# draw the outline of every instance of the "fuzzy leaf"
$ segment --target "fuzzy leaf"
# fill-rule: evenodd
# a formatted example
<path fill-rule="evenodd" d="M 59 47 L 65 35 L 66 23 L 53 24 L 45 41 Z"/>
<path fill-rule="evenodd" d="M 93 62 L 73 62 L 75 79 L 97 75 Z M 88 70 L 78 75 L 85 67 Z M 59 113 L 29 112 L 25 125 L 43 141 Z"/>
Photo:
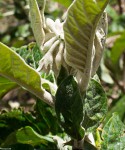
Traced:
<path fill-rule="evenodd" d="M 84 87 L 86 88 L 88 84 L 89 80 L 90 76 L 91 78 L 92 65 L 94 57 L 95 50 L 94 49 L 94 40 L 97 26 L 102 15 L 106 6 L 107 6 L 109 0 L 74 0 L 74 1 L 69 8 L 67 18 L 64 24 L 64 35 L 66 46 L 66 51 L 65 58 L 68 65 L 71 66 L 78 71 L 82 72 L 83 74 L 83 79 L 82 83 L 84 83 Z"/>
<path fill-rule="evenodd" d="M 57 91 L 56 96 L 55 108 L 56 112 L 58 118 L 60 123 L 65 130 L 65 132 L 69 134 L 72 137 L 76 139 L 82 139 L 84 136 L 84 130 L 81 126 L 81 124 L 83 117 L 83 105 L 82 100 L 78 86 L 76 82 L 73 77 L 74 76 L 69 76 L 61 83 Z"/>
<path fill-rule="evenodd" d="M 34 94 L 41 99 L 45 100 L 47 103 L 51 105 L 53 103 L 51 97 L 49 102 L 46 101 L 44 96 L 45 96 L 44 90 L 41 86 L 42 79 L 41 79 L 39 74 L 32 68 L 27 65 L 22 58 L 9 48 L 3 44 L 1 42 L 0 44 L 0 75 L 1 75 L 15 82 L 21 86 L 25 87 L 28 90 L 32 93 Z M 49 93 L 45 93 L 49 96 L 50 96 Z"/>

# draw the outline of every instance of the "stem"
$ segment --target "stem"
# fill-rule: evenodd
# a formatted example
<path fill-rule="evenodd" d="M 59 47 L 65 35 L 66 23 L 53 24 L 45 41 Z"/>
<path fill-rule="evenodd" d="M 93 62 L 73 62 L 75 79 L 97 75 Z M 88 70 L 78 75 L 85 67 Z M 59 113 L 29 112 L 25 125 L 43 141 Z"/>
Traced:
<path fill-rule="evenodd" d="M 83 147 L 84 139 L 83 139 L 80 141 L 74 140 L 73 146 L 72 150 L 84 150 Z"/>

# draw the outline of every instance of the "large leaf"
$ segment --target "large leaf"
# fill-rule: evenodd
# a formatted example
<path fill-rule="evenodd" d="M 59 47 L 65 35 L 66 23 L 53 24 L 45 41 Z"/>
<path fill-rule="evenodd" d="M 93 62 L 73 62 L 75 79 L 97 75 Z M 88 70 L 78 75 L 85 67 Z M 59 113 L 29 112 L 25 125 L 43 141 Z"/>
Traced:
<path fill-rule="evenodd" d="M 83 75 L 82 76 L 84 85 L 82 86 L 86 87 L 88 84 L 92 69 L 91 69 L 95 51 L 93 47 L 95 34 L 97 26 L 105 8 L 107 5 L 109 0 L 74 0 L 74 1 L 70 7 L 69 8 L 67 18 L 64 24 L 64 35 L 66 46 L 66 53 L 65 58 L 67 63 L 75 69 L 83 73 Z"/>
<path fill-rule="evenodd" d="M 1 42 L 0 45 L 0 75 L 1 75 L 13 81 L 14 81 L 18 84 L 24 87 L 41 99 L 42 99 L 46 102 L 51 105 L 53 105 L 53 101 L 52 98 L 48 92 L 45 93 L 44 89 L 41 86 L 42 79 L 41 79 L 39 74 L 32 68 L 27 65 L 22 58 L 9 48 L 3 44 Z M 45 99 L 48 97 L 49 99 L 49 101 Z"/>
<path fill-rule="evenodd" d="M 6 94 L 6 93 L 12 89 L 13 89 L 18 86 L 15 82 L 9 80 L 1 76 L 0 77 L 0 98 Z"/>
<path fill-rule="evenodd" d="M 79 89 L 77 84 L 73 77 L 74 76 L 69 76 L 61 83 L 57 91 L 56 96 L 55 108 L 57 115 L 58 118 L 60 123 L 63 127 L 64 128 L 66 133 L 67 133 L 72 137 L 76 139 L 82 139 L 84 136 L 84 130 L 81 126 L 81 124 L 83 117 L 83 104 Z"/>
<path fill-rule="evenodd" d="M 46 136 L 42 136 L 40 135 L 31 128 L 32 127 L 27 126 L 25 127 L 20 129 L 10 134 L 2 145 L 2 146 L 6 145 L 7 146 L 12 145 L 17 143 L 28 144 L 32 145 L 33 146 L 41 144 L 47 145 L 49 141 L 50 142 L 52 142 L 54 141 L 50 138 Z"/>
<path fill-rule="evenodd" d="M 102 131 L 102 136 L 103 140 L 102 145 L 102 150 L 124 150 L 125 148 L 125 126 L 121 121 L 119 118 L 119 117 L 115 112 L 113 115 L 104 127 Z"/>
<path fill-rule="evenodd" d="M 84 119 L 82 124 L 85 129 L 89 131 L 88 132 L 93 130 L 93 129 L 98 127 L 99 124 L 102 120 L 106 114 L 107 110 L 107 98 L 105 92 L 102 87 L 98 82 L 93 79 L 92 78 L 90 82 L 89 83 L 89 84 L 86 94 L 84 108 L 83 107 L 84 111 L 85 114 Z"/>

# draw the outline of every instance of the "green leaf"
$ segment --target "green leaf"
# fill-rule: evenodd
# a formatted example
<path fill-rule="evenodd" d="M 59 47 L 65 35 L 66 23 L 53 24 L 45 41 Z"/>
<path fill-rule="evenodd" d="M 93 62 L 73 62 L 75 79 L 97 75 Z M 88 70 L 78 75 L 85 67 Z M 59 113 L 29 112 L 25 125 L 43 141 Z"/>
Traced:
<path fill-rule="evenodd" d="M 123 53 L 125 50 L 125 32 L 123 32 L 119 38 L 118 38 L 114 44 L 114 45 L 111 51 L 111 58 L 113 63 L 116 64 L 118 61 L 120 57 Z"/>
<path fill-rule="evenodd" d="M 114 113 L 113 115 L 108 122 L 107 122 L 102 131 L 102 136 L 103 140 L 102 145 L 102 150 L 121 150 L 125 149 L 125 126 L 121 121 L 117 113 Z"/>
<path fill-rule="evenodd" d="M 66 7 L 67 8 L 68 8 L 70 4 L 71 4 L 73 0 L 54 0 L 54 1 L 59 3 Z"/>
<path fill-rule="evenodd" d="M 64 37 L 66 45 L 66 54 L 65 58 L 68 65 L 73 67 L 75 69 L 83 73 L 83 80 L 84 86 L 88 85 L 89 79 L 91 75 L 92 61 L 93 63 L 94 53 L 93 45 L 94 43 L 94 39 L 96 31 L 97 26 L 107 4 L 108 4 L 109 0 L 74 0 L 74 1 L 68 10 L 67 18 L 64 24 Z"/>
<path fill-rule="evenodd" d="M 41 99 L 45 100 L 47 103 L 51 105 L 53 103 L 51 97 L 48 98 L 50 98 L 50 101 L 48 103 L 45 99 L 45 95 L 44 90 L 41 86 L 42 79 L 41 79 L 39 74 L 32 68 L 27 65 L 22 58 L 13 51 L 8 47 L 1 43 L 0 44 L 0 75 L 1 75 L 15 82 L 21 86 L 25 87 L 28 90 L 32 93 L 34 94 Z M 49 93 L 46 93 L 48 96 L 50 96 Z"/>
<path fill-rule="evenodd" d="M 30 126 L 33 130 L 41 135 L 44 135 L 44 139 L 48 141 L 47 144 L 41 144 L 43 145 L 38 144 L 38 145 L 43 147 L 40 149 L 46 149 L 53 148 L 53 150 L 56 146 L 55 143 L 51 142 L 53 137 L 48 135 L 51 131 L 52 134 L 56 134 L 61 131 L 62 132 L 58 125 L 56 115 L 54 117 L 52 111 L 48 109 L 51 108 L 51 107 L 44 103 L 43 102 L 43 107 L 40 109 L 44 108 L 45 113 L 46 113 L 44 117 L 48 117 L 46 118 L 49 124 L 49 128 L 46 123 L 44 123 L 43 119 L 39 117 L 39 118 L 37 117 L 38 113 L 38 111 L 34 113 L 34 117 L 30 112 L 26 112 L 26 113 L 21 109 L 16 110 L 16 109 L 9 111 L 2 111 L 0 115 L 0 145 L 2 145 L 4 147 L 12 147 L 12 149 L 17 148 L 18 150 L 18 143 L 16 134 L 19 130 L 21 127 L 21 129 L 23 128 L 24 130 L 25 126 Z M 22 146 L 27 147 L 29 146 L 23 145 Z M 39 102 L 41 102 L 40 99 Z M 49 139 L 47 138 L 50 137 Z M 8 146 L 11 145 L 13 146 Z M 44 107 L 45 105 L 45 109 Z M 21 145 L 19 146 L 21 147 Z M 30 145 L 29 147 L 31 147 Z"/>
<path fill-rule="evenodd" d="M 22 127 L 29 126 L 33 128 L 34 130 L 40 134 L 45 135 L 49 134 L 51 132 L 52 134 L 56 134 L 58 131 L 62 131 L 61 130 L 58 125 L 57 121 L 56 114 L 53 115 L 53 112 L 55 111 L 51 111 L 51 107 L 39 100 L 39 103 L 36 105 L 40 105 L 40 106 L 37 106 L 36 110 L 35 108 L 35 113 L 33 114 L 29 112 L 24 112 L 24 110 L 20 109 L 16 109 L 9 111 L 2 111 L 0 115 L 0 139 L 5 140 L 9 134 L 10 135 L 13 132 L 21 128 Z M 43 116 L 45 120 L 48 121 L 47 123 L 43 120 Z M 41 105 L 41 103 L 43 103 L 43 107 L 41 107 Z M 42 113 L 42 115 L 39 115 L 39 113 Z M 3 141 L 0 141 L 0 145 L 2 142 Z M 42 109 L 40 112 L 40 108 Z M 55 124 L 54 126 L 52 125 Z"/>
<path fill-rule="evenodd" d="M 12 145 L 18 143 L 25 144 L 29 144 L 33 146 L 41 144 L 46 145 L 49 143 L 47 142 L 52 142 L 54 141 L 50 138 L 46 136 L 42 136 L 40 135 L 36 132 L 29 126 L 27 126 L 25 127 L 20 129 L 10 134 L 2 145 L 2 146 L 7 145 L 5 146 L 9 145 L 7 146 Z"/>
<path fill-rule="evenodd" d="M 56 96 L 55 107 L 56 113 L 60 123 L 64 129 L 66 133 L 67 133 L 72 137 L 76 139 L 82 139 L 84 136 L 84 130 L 81 126 L 81 124 L 83 117 L 83 104 L 80 92 L 77 84 L 73 77 L 74 76 L 68 76 L 60 85 L 57 91 Z"/>
<path fill-rule="evenodd" d="M 16 88 L 18 85 L 16 83 L 9 80 L 1 76 L 0 77 L 0 99 L 2 97 L 8 92 L 12 89 Z"/>
<path fill-rule="evenodd" d="M 39 135 L 39 134 L 34 131 L 31 127 L 27 126 L 27 127 L 19 129 L 16 134 L 17 141 L 20 143 L 34 145 L 32 146 L 37 145 L 41 143 L 47 145 L 48 142 L 53 142 L 53 140 L 47 137 Z"/>
<path fill-rule="evenodd" d="M 85 102 L 83 106 L 84 106 L 83 111 L 84 109 L 84 115 L 85 113 L 84 119 L 82 125 L 88 132 L 90 132 L 94 129 L 98 127 L 100 122 L 103 120 L 107 112 L 107 98 L 105 92 L 102 87 L 98 82 L 93 79 L 91 79 L 91 81 L 89 83 L 85 98 Z"/>

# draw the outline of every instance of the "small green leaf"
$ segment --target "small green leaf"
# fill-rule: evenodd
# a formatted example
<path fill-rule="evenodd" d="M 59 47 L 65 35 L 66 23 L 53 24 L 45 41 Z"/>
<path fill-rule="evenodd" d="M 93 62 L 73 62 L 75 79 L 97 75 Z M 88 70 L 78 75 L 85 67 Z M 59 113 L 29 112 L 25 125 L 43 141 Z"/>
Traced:
<path fill-rule="evenodd" d="M 125 148 L 125 126 L 121 121 L 117 113 L 114 113 L 113 115 L 108 122 L 107 122 L 102 131 L 102 140 L 103 138 L 102 146 L 102 150 L 124 150 Z"/>
<path fill-rule="evenodd" d="M 1 76 L 0 77 L 0 99 L 2 97 L 8 92 L 12 89 L 16 88 L 17 87 L 19 86 L 14 82 L 7 79 Z"/>
<path fill-rule="evenodd" d="M 85 113 L 84 119 L 82 124 L 83 126 L 88 132 L 98 127 L 99 123 L 103 120 L 105 115 L 106 115 L 107 111 L 107 98 L 105 92 L 102 87 L 98 82 L 93 79 L 91 79 L 91 82 L 90 80 L 89 85 L 86 93 L 84 106 L 83 111 L 84 109 L 84 115 Z"/>
<path fill-rule="evenodd" d="M 68 76 L 60 85 L 57 91 L 56 96 L 55 107 L 56 113 L 60 123 L 65 130 L 65 132 L 69 134 L 72 137 L 76 139 L 82 139 L 84 136 L 84 130 L 81 126 L 81 124 L 83 117 L 83 104 L 79 89 L 77 84 L 73 77 L 74 76 Z"/>

